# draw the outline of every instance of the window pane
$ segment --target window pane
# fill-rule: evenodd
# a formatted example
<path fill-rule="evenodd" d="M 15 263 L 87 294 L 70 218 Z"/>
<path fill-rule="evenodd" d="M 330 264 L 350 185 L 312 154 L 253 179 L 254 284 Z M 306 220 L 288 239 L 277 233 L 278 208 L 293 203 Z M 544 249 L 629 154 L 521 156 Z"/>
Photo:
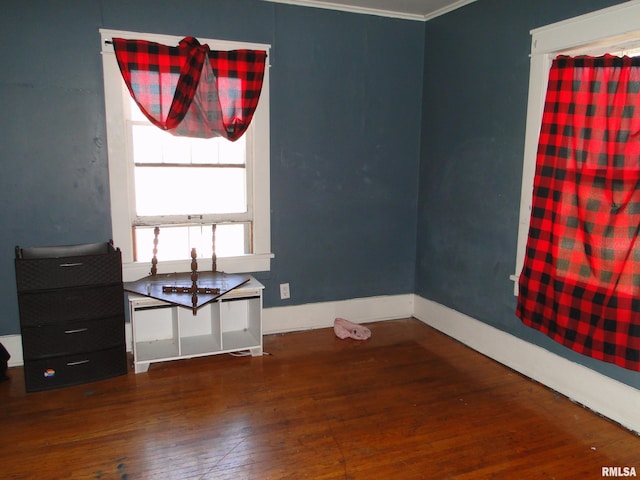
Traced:
<path fill-rule="evenodd" d="M 207 139 L 190 138 L 191 144 L 191 162 L 195 164 L 225 164 L 244 165 L 246 156 L 245 147 L 246 134 L 239 139 L 234 142 L 232 142 L 224 138 L 218 137 Z"/>
<path fill-rule="evenodd" d="M 219 147 L 219 162 L 226 164 L 245 164 L 246 152 L 245 148 L 247 135 L 247 133 L 240 138 L 233 142 L 223 138 L 217 139 Z"/>
<path fill-rule="evenodd" d="M 211 270 L 211 263 L 207 260 L 212 258 L 212 225 L 202 225 L 200 226 L 162 226 L 160 230 L 157 257 L 159 261 L 166 260 L 174 260 L 190 258 L 191 249 L 195 247 L 198 255 L 200 270 Z M 220 257 L 235 256 L 251 253 L 245 240 L 248 236 L 249 223 L 217 224 L 216 233 L 216 255 Z M 154 227 L 135 227 L 135 239 L 137 256 L 136 261 L 151 261 L 153 253 Z"/>
<path fill-rule="evenodd" d="M 241 213 L 247 211 L 246 190 L 246 168 L 184 167 L 135 167 L 136 212 L 138 216 L 172 215 Z"/>
<path fill-rule="evenodd" d="M 132 125 L 133 154 L 134 163 L 162 163 L 163 159 L 163 137 L 167 134 L 155 126 L 149 125 Z"/>
<path fill-rule="evenodd" d="M 135 103 L 131 99 L 131 109 L 133 118 L 132 131 L 134 163 L 163 163 L 236 164 L 240 165 L 245 163 L 245 156 L 246 134 L 234 142 L 221 137 L 216 137 L 207 139 L 184 137 L 177 137 L 153 125 L 143 116 Z"/>
<path fill-rule="evenodd" d="M 133 145 L 133 156 L 135 164 L 151 163 L 210 164 L 226 164 L 243 165 L 245 161 L 245 136 L 234 142 L 219 137 L 207 139 L 184 137 L 176 137 L 152 125 L 137 125 L 132 125 Z"/>
<path fill-rule="evenodd" d="M 167 163 L 182 163 L 187 164 L 191 163 L 191 138 L 187 137 L 175 137 L 153 126 L 162 136 L 162 162 Z M 137 160 L 134 156 L 134 162 Z"/>

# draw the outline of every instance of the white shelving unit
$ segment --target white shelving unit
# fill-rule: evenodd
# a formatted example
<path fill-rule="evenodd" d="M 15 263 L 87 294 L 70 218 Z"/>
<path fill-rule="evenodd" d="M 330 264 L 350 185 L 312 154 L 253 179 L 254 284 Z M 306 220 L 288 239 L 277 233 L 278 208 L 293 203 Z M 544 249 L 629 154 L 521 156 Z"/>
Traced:
<path fill-rule="evenodd" d="M 251 355 L 258 356 L 263 354 L 262 331 L 262 292 L 265 287 L 251 276 L 248 282 L 234 289 L 198 310 L 194 316 L 191 309 L 180 307 L 155 299 L 134 294 L 129 294 L 129 305 L 132 330 L 135 373 L 146 372 L 151 363 L 240 351 L 250 351 Z"/>

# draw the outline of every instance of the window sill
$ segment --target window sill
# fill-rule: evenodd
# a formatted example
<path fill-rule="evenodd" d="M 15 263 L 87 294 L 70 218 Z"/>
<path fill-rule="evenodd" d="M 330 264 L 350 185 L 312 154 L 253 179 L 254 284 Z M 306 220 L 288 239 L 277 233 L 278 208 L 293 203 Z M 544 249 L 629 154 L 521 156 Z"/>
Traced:
<path fill-rule="evenodd" d="M 227 273 L 243 273 L 265 271 L 270 271 L 270 262 L 274 255 L 273 253 L 263 253 L 232 257 L 222 257 L 217 259 L 217 270 Z M 144 277 L 150 275 L 151 261 L 147 262 L 135 262 L 123 263 L 123 281 L 134 281 Z M 158 273 L 187 272 L 191 270 L 191 259 L 179 260 L 161 262 L 158 263 Z M 200 258 L 198 261 L 198 268 L 203 271 L 211 269 L 211 264 L 209 259 Z"/>

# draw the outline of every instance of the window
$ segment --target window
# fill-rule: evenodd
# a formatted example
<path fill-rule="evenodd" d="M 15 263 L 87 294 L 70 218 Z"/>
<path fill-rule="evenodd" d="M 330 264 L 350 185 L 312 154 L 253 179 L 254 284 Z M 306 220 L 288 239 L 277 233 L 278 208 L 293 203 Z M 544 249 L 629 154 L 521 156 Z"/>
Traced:
<path fill-rule="evenodd" d="M 196 248 L 200 259 L 211 259 L 215 225 L 215 243 L 219 269 L 228 272 L 265 271 L 270 267 L 269 170 L 269 73 L 266 67 L 260 100 L 251 125 L 245 134 L 234 143 L 222 138 L 202 139 L 174 136 L 152 125 L 132 100 L 123 81 L 109 40 L 114 37 L 152 41 L 175 46 L 183 37 L 176 37 L 101 29 L 107 128 L 113 241 L 122 250 L 125 280 L 147 275 L 154 249 L 154 227 L 160 227 L 158 247 L 159 272 L 189 270 L 191 248 Z M 268 51 L 269 45 L 198 39 L 213 50 L 254 49 Z"/>
<path fill-rule="evenodd" d="M 531 206 L 537 149 L 549 71 L 553 59 L 558 55 L 587 55 L 598 56 L 606 53 L 635 55 L 640 47 L 640 30 L 637 24 L 637 19 L 640 15 L 640 5 L 637 2 L 619 5 L 533 30 L 528 104 L 524 154 L 523 172 L 515 274 L 510 277 L 515 283 L 514 292 L 517 296 L 518 278 L 523 266 L 531 211 Z"/>
<path fill-rule="evenodd" d="M 207 139 L 174 136 L 154 126 L 141 112 L 131 97 L 125 110 L 125 126 L 131 137 L 135 214 L 133 225 L 134 262 L 149 260 L 153 245 L 155 225 L 161 227 L 161 243 L 157 256 L 159 261 L 178 260 L 187 256 L 191 248 L 195 247 L 200 257 L 212 257 L 212 225 L 216 224 L 216 254 L 221 257 L 251 254 L 251 241 L 252 219 L 250 198 L 252 179 L 247 173 L 248 168 L 246 150 L 247 139 L 251 136 L 252 130 L 234 142 L 219 137 Z"/>

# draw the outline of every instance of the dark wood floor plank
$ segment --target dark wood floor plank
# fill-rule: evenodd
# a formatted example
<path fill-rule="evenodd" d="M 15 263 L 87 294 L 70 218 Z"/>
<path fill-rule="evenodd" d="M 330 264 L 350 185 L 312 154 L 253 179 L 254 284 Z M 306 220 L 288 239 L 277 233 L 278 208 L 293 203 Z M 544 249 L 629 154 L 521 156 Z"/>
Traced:
<path fill-rule="evenodd" d="M 83 478 L 90 479 L 315 479 L 580 479 L 601 478 L 602 466 L 631 466 L 640 474 L 640 439 L 636 435 L 475 352 L 414 319 L 369 324 L 374 336 L 366 342 L 336 339 L 331 329 L 266 336 L 264 348 L 270 355 L 255 357 L 216 356 L 151 365 L 150 371 L 53 391 L 25 394 L 21 368 L 10 369 L 11 381 L 0 384 L 2 433 L 5 441 L 0 447 L 0 478 L 16 479 Z"/>

